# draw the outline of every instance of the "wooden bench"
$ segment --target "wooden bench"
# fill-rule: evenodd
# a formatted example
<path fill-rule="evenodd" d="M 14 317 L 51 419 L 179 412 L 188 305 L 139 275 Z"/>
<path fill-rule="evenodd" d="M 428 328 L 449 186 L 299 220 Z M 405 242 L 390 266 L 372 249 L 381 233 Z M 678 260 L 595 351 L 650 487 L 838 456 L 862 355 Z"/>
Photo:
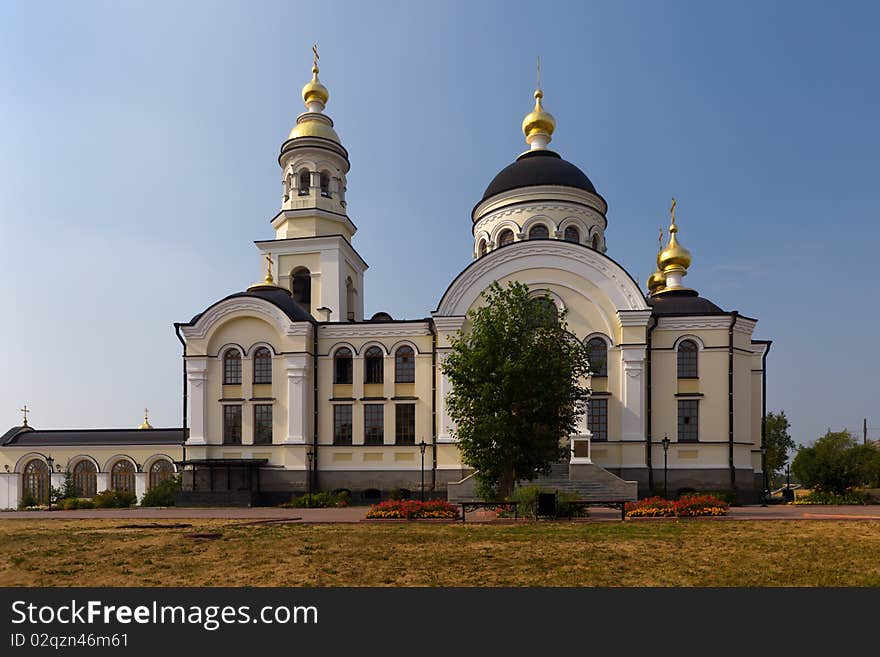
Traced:
<path fill-rule="evenodd" d="M 480 509 L 501 510 L 508 510 L 513 509 L 514 519 L 518 518 L 517 513 L 519 502 L 515 501 L 479 501 L 474 500 L 470 501 L 463 501 L 459 502 L 461 509 L 461 517 L 462 523 L 466 523 L 466 514 L 468 510 L 472 511 Z"/>

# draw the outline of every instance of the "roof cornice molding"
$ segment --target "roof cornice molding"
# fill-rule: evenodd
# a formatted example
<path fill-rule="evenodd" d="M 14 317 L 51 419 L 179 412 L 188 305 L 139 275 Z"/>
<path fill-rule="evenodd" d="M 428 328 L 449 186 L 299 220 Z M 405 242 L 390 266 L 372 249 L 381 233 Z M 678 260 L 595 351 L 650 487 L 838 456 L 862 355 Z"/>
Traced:
<path fill-rule="evenodd" d="M 553 185 L 534 185 L 536 186 L 521 187 L 503 192 L 478 203 L 472 211 L 472 219 L 474 223 L 484 216 L 501 210 L 508 206 L 540 202 L 546 203 L 549 199 L 561 203 L 570 203 L 585 206 L 594 210 L 605 216 L 608 209 L 607 202 L 599 195 L 573 187 Z"/>
<path fill-rule="evenodd" d="M 353 324 L 323 325 L 319 326 L 318 331 L 319 338 L 333 339 L 358 338 L 409 337 L 431 335 L 429 321 L 410 324 L 389 324 L 365 322 Z"/>
<path fill-rule="evenodd" d="M 235 297 L 219 302 L 201 315 L 196 323 L 192 326 L 182 326 L 181 331 L 186 339 L 203 339 L 219 323 L 235 315 L 250 316 L 257 316 L 264 319 L 287 335 L 308 335 L 310 324 L 306 322 L 293 323 L 282 310 L 270 302 L 256 297 Z"/>
<path fill-rule="evenodd" d="M 707 329 L 720 329 L 729 330 L 731 322 L 729 313 L 728 315 L 718 315 L 709 317 L 703 316 L 659 317 L 656 330 L 684 330 Z"/>
<path fill-rule="evenodd" d="M 320 236 L 288 238 L 269 240 L 260 240 L 254 242 L 261 254 L 276 254 L 283 255 L 300 253 L 306 251 L 335 250 L 342 241 L 342 251 L 349 257 L 357 261 L 365 270 L 370 267 L 342 234 Z M 298 245 L 306 245 L 300 249 Z"/>

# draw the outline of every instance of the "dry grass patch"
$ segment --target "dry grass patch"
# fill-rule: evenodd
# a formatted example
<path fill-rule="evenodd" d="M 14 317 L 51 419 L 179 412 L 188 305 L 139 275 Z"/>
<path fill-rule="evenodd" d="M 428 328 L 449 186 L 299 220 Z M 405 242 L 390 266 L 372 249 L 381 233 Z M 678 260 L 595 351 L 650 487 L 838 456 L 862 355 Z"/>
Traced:
<path fill-rule="evenodd" d="M 220 520 L 192 520 L 187 528 L 121 528 L 122 520 L 1 520 L 0 525 L 0 585 L 31 586 L 649 586 L 880 586 L 880 563 L 873 557 L 880 549 L 880 521 L 682 521 L 606 523 L 550 523 L 514 525 L 431 525 L 411 524 L 309 525 L 295 524 L 249 525 Z M 187 538 L 188 534 L 222 534 L 218 540 Z"/>

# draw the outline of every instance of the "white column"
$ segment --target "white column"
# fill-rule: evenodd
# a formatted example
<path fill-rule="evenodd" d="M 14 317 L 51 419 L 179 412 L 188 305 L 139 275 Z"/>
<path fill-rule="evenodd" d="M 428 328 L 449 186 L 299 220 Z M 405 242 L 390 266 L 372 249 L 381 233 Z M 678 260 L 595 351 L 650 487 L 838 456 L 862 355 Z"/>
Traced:
<path fill-rule="evenodd" d="M 644 412 L 644 391 L 645 381 L 643 376 L 645 356 L 645 345 L 621 347 L 622 368 L 621 385 L 620 395 L 622 408 L 621 428 L 623 440 L 644 440 L 645 421 Z"/>
<path fill-rule="evenodd" d="M 135 475 L 135 491 L 138 501 L 142 499 L 143 495 L 147 492 L 148 478 L 148 472 L 136 472 Z"/>
<path fill-rule="evenodd" d="M 98 472 L 96 475 L 96 491 L 99 493 L 106 490 L 110 489 L 109 473 L 105 472 Z"/>
<path fill-rule="evenodd" d="M 55 488 L 60 489 L 64 487 L 65 474 L 62 472 L 54 472 L 50 474 L 50 484 L 51 488 Z"/>
<path fill-rule="evenodd" d="M 205 430 L 207 417 L 207 358 L 186 358 L 186 366 L 189 401 L 189 436 L 186 445 L 206 445 Z"/>
<path fill-rule="evenodd" d="M 288 444 L 305 444 L 309 434 L 311 405 L 310 401 L 312 392 L 309 379 L 308 364 L 309 357 L 304 354 L 297 354 L 286 358 L 286 367 L 288 386 L 288 434 L 283 443 Z"/>
<path fill-rule="evenodd" d="M 20 491 L 20 483 L 19 485 L 20 474 L 12 472 L 10 473 L 0 473 L 0 509 L 15 509 L 18 507 Z"/>
<path fill-rule="evenodd" d="M 446 401 L 446 397 L 451 390 L 451 385 L 447 376 L 441 370 L 438 374 L 439 383 L 438 388 L 438 415 L 439 419 L 438 436 L 438 442 L 454 442 L 454 438 L 452 434 L 454 427 L 454 423 L 448 412 Z M 439 352 L 438 369 L 448 356 L 448 352 Z"/>

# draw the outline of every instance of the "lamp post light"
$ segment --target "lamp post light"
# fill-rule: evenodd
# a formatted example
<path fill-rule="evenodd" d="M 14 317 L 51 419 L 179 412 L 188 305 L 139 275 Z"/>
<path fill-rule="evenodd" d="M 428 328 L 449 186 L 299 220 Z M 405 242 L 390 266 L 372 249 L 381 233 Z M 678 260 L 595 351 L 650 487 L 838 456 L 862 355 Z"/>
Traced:
<path fill-rule="evenodd" d="M 421 456 L 421 479 L 420 498 L 423 503 L 424 501 L 424 458 L 427 445 L 423 438 L 418 445 L 420 450 Z"/>
<path fill-rule="evenodd" d="M 307 503 L 309 508 L 311 507 L 312 485 L 312 476 L 311 474 L 314 455 L 312 449 L 307 449 L 307 483 L 308 499 Z"/>
<path fill-rule="evenodd" d="M 668 452 L 670 441 L 667 434 L 664 434 L 664 437 L 661 441 L 664 453 L 664 499 L 668 499 Z"/>
<path fill-rule="evenodd" d="M 50 456 L 46 456 L 45 458 L 48 468 L 48 479 L 47 483 L 48 487 L 48 510 L 51 511 L 52 509 L 52 493 L 51 476 L 53 471 L 54 459 Z"/>
<path fill-rule="evenodd" d="M 763 486 L 761 494 L 761 507 L 767 507 L 767 499 L 769 492 L 769 488 L 767 468 L 766 458 L 767 450 L 766 446 L 762 446 L 760 450 L 762 458 Z"/>

